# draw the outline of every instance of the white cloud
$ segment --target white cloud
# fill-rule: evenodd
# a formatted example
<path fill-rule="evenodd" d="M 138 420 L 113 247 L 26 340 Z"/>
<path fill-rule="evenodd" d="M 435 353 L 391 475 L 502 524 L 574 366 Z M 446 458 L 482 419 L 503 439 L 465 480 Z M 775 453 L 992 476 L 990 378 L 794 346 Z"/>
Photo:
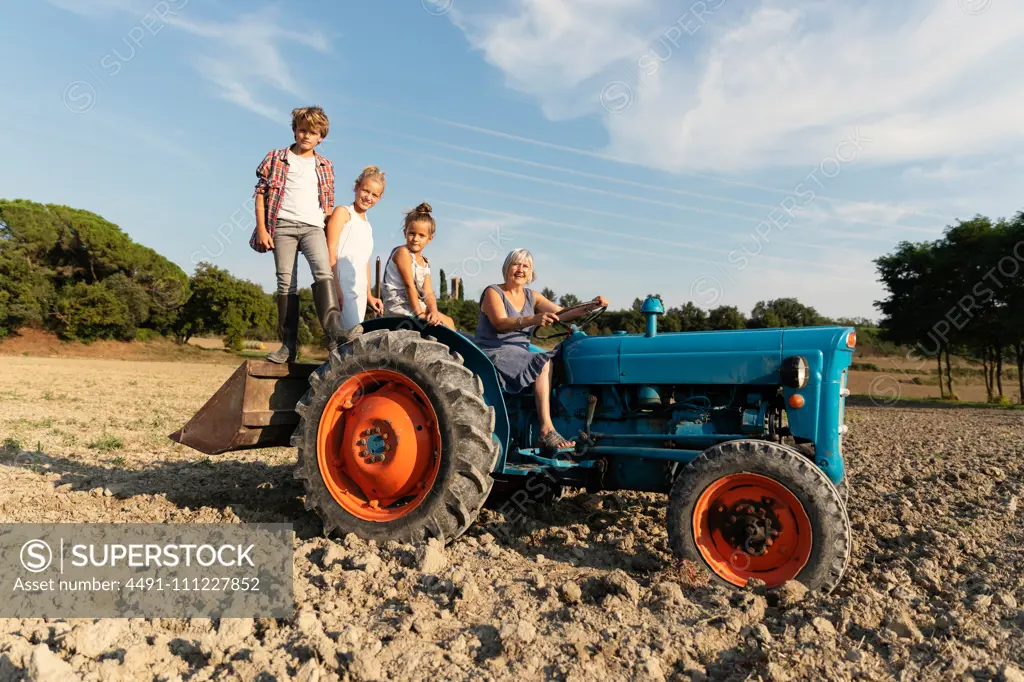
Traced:
<path fill-rule="evenodd" d="M 294 75 L 282 53 L 282 46 L 287 43 L 294 43 L 322 53 L 329 51 L 328 41 L 320 31 L 292 31 L 281 27 L 290 24 L 279 6 L 268 6 L 228 21 L 218 22 L 198 17 L 199 3 L 180 0 L 48 0 L 52 5 L 87 16 L 101 16 L 112 13 L 133 16 L 126 30 L 144 20 L 150 25 L 166 23 L 170 27 L 202 40 L 203 47 L 190 59 L 193 65 L 203 78 L 213 85 L 216 96 L 273 121 L 285 124 L 288 120 L 287 112 L 279 111 L 272 103 L 274 93 L 286 93 L 293 99 L 308 99 L 302 85 Z"/>
<path fill-rule="evenodd" d="M 1024 2 L 997 2 L 981 15 L 967 15 L 956 2 L 913 0 L 903 3 L 764 0 L 757 8 L 723 6 L 697 32 L 661 46 L 665 62 L 648 61 L 646 72 L 637 68 L 658 22 L 669 16 L 660 0 L 587 3 L 570 0 L 521 0 L 505 13 L 455 17 L 473 46 L 506 75 L 509 85 L 536 97 L 548 116 L 594 114 L 602 116 L 610 137 L 610 154 L 665 170 L 739 171 L 787 164 L 816 164 L 859 126 L 870 141 L 863 162 L 906 163 L 968 153 L 999 152 L 1021 147 L 1024 131 L 1019 124 L 1019 112 L 1024 106 L 1024 82 L 1016 74 L 1024 56 Z M 618 79 L 631 90 L 631 105 L 620 113 L 607 113 L 598 98 L 604 83 Z"/>
<path fill-rule="evenodd" d="M 462 3 L 456 3 L 450 17 L 465 33 L 475 47 L 483 51 L 485 58 L 504 73 L 510 87 L 539 96 L 544 100 L 561 97 L 561 90 L 566 83 L 576 84 L 595 76 L 614 62 L 644 50 L 644 43 L 638 36 L 623 32 L 622 27 L 630 22 L 633 17 L 649 8 L 650 0 L 516 0 L 516 12 L 495 15 L 489 12 L 464 11 Z"/>
<path fill-rule="evenodd" d="M 176 26 L 190 33 L 211 40 L 212 55 L 196 57 L 195 64 L 201 75 L 216 86 L 220 97 L 267 118 L 280 122 L 287 121 L 286 115 L 264 101 L 262 94 L 267 89 L 283 92 L 300 99 L 305 97 L 302 86 L 298 83 L 282 54 L 280 43 L 293 42 L 320 52 L 328 52 L 328 43 L 319 31 L 300 32 L 286 30 L 280 27 L 287 23 L 276 5 L 243 16 L 232 22 L 219 23 L 182 16 L 174 22 Z"/>

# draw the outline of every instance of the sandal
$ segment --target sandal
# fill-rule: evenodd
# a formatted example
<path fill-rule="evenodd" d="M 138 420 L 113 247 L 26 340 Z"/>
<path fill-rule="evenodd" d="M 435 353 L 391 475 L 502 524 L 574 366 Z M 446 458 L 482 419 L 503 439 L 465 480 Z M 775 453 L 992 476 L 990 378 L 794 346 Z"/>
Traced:
<path fill-rule="evenodd" d="M 537 444 L 543 451 L 555 451 L 573 448 L 575 443 L 561 436 L 555 429 L 545 434 L 541 435 L 538 439 Z M 564 442 L 566 445 L 559 447 Z"/>

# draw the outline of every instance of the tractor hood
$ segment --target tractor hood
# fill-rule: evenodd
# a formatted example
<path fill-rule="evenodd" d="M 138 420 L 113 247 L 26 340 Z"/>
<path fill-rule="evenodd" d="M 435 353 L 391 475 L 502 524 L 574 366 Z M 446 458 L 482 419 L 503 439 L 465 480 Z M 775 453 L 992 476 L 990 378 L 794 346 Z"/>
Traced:
<path fill-rule="evenodd" d="M 841 327 L 810 327 L 804 328 L 737 330 L 697 332 L 663 333 L 649 337 L 642 334 L 616 334 L 592 337 L 576 333 L 563 344 L 564 362 L 567 384 L 696 384 L 779 385 L 781 360 L 789 355 L 811 353 L 824 359 L 840 348 L 845 349 L 844 336 L 852 329 Z"/>

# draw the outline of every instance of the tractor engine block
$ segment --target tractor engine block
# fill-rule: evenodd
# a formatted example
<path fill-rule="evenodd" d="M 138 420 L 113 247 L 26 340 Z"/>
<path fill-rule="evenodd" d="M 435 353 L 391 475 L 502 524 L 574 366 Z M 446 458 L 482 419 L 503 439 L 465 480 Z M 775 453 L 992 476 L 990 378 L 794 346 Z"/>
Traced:
<path fill-rule="evenodd" d="M 557 430 L 565 437 L 577 441 L 577 453 L 581 457 L 623 454 L 623 448 L 650 451 L 651 458 L 622 460 L 606 468 L 601 485 L 605 489 L 632 489 L 663 493 L 671 483 L 680 463 L 657 458 L 655 450 L 676 453 L 682 451 L 696 454 L 724 440 L 745 439 L 780 440 L 783 405 L 777 389 L 763 386 L 679 385 L 625 385 L 561 386 L 556 389 L 552 407 L 552 419 Z M 516 448 L 530 449 L 540 434 L 533 394 L 523 394 L 507 402 L 512 438 Z"/>

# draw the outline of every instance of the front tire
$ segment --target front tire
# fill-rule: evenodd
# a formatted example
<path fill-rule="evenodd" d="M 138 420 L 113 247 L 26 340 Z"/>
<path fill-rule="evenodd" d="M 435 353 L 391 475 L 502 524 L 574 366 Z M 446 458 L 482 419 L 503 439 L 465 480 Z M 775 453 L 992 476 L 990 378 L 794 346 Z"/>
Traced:
<path fill-rule="evenodd" d="M 675 556 L 705 566 L 718 584 L 742 588 L 750 578 L 762 579 L 770 590 L 794 578 L 810 589 L 829 593 L 836 587 L 846 569 L 852 552 L 850 521 L 839 493 L 823 472 L 801 454 L 779 445 L 761 440 L 723 442 L 705 451 L 679 474 L 671 490 L 667 514 L 668 540 Z"/>
<path fill-rule="evenodd" d="M 492 437 L 495 419 L 494 410 L 483 401 L 483 383 L 445 345 L 410 330 L 380 330 L 365 334 L 331 354 L 330 360 L 310 376 L 310 390 L 295 407 L 301 418 L 291 441 L 298 449 L 298 464 L 294 476 L 304 482 L 307 509 L 315 511 L 322 519 L 325 533 L 343 535 L 351 532 L 367 540 L 418 542 L 433 536 L 448 541 L 461 535 L 475 520 L 494 483 L 490 476 L 499 454 L 499 445 Z"/>

